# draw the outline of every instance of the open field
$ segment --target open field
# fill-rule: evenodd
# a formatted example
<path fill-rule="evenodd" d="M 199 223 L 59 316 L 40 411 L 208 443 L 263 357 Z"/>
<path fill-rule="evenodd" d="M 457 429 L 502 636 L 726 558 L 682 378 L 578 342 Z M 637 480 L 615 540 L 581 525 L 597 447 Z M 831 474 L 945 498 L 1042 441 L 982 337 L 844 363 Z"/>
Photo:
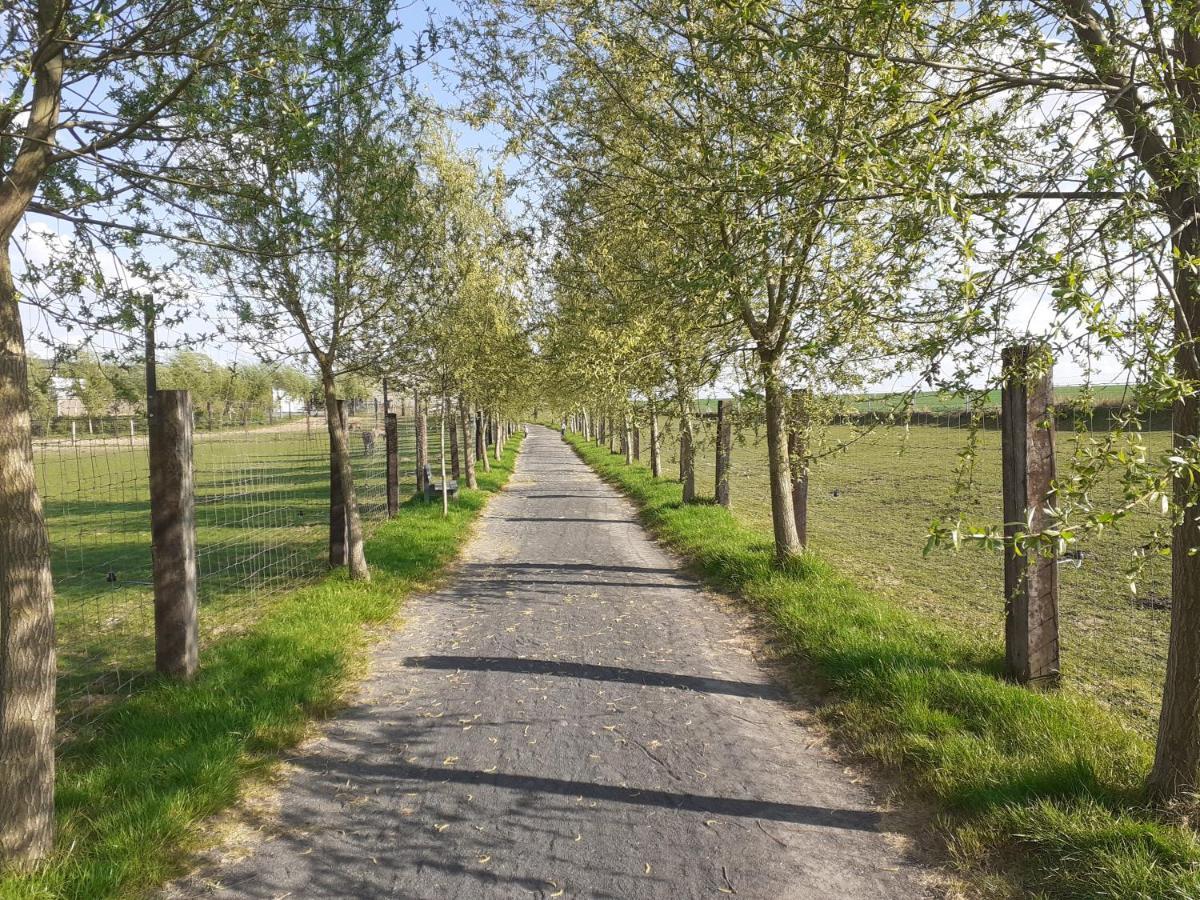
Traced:
<path fill-rule="evenodd" d="M 926 426 L 877 431 L 843 452 L 816 462 L 810 484 L 809 534 L 811 546 L 839 570 L 872 591 L 989 647 L 1003 644 L 1003 575 L 1001 554 L 973 547 L 921 555 L 932 520 L 954 513 L 955 465 L 969 434 L 965 428 Z M 1081 566 L 1060 565 L 1060 607 L 1064 685 L 1097 698 L 1143 734 L 1155 727 L 1165 665 L 1169 619 L 1169 559 L 1152 559 L 1134 597 L 1124 577 L 1132 550 L 1143 542 L 1154 517 L 1143 512 L 1121 530 L 1087 542 Z M 751 431 L 735 440 L 731 486 L 733 514 L 771 540 L 770 506 L 764 443 Z M 1002 522 L 999 431 L 985 429 L 980 436 L 980 451 L 966 515 L 968 521 Z M 698 451 L 697 478 L 699 493 L 711 496 L 715 465 L 711 433 Z M 677 473 L 677 444 L 672 433 L 664 441 L 665 474 Z M 1064 471 L 1072 452 L 1073 435 L 1060 432 L 1058 441 L 1059 471 Z M 1169 435 L 1155 431 L 1147 440 L 1153 449 L 1165 449 Z M 835 438 L 851 438 L 850 428 L 835 429 Z"/>
<path fill-rule="evenodd" d="M 153 607 L 147 450 L 145 437 L 102 441 L 44 443 L 36 451 L 39 482 L 49 525 L 56 595 L 60 682 L 60 722 L 86 719 L 153 669 Z M 254 624 L 281 593 L 326 571 L 329 486 L 328 440 L 323 419 L 312 419 L 311 430 L 301 421 L 265 428 L 197 435 L 194 454 L 202 646 Z M 368 529 L 386 518 L 385 457 L 381 433 L 373 453 L 367 453 L 355 432 L 354 457 L 359 504 Z M 400 426 L 401 496 L 413 489 L 414 438 L 410 421 Z M 374 420 L 362 420 L 360 427 L 373 428 Z"/>

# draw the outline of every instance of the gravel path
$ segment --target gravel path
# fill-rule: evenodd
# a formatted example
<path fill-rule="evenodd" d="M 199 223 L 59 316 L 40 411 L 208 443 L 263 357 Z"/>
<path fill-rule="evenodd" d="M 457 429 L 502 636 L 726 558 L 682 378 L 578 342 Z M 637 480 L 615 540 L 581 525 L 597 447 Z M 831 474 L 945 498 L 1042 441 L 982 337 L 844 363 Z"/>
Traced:
<path fill-rule="evenodd" d="M 914 898 L 924 896 L 922 871 L 910 861 L 864 789 L 828 754 L 754 656 L 742 623 L 679 571 L 637 524 L 631 507 L 583 465 L 553 431 L 535 428 L 527 441 L 509 490 L 493 500 L 452 584 L 406 606 L 407 625 L 378 647 L 371 676 L 352 706 L 299 755 L 281 792 L 275 827 L 242 858 L 217 864 L 168 890 L 171 897 L 654 898 Z"/>

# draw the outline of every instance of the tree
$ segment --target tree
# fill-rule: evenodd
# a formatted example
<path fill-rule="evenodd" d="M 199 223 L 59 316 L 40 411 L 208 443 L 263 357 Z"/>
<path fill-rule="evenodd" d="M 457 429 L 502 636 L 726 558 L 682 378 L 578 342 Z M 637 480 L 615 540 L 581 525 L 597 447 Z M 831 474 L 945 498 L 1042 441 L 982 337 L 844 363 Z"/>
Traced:
<path fill-rule="evenodd" d="M 230 84 L 259 58 L 256 51 L 271 43 L 247 14 L 254 2 L 188 5 L 168 0 L 80 4 L 59 0 L 25 0 L 5 7 L 6 44 L 0 54 L 6 96 L 0 104 L 0 391 L 0 758 L 0 858 L 15 866 L 29 866 L 48 852 L 53 842 L 54 623 L 48 540 L 33 467 L 27 356 L 10 245 L 28 212 L 53 216 L 83 229 L 113 221 L 113 213 L 152 184 L 170 180 L 174 150 L 195 134 L 191 117 L 174 115 L 187 94 L 202 84 Z"/>
<path fill-rule="evenodd" d="M 347 433 L 338 414 L 338 381 L 369 358 L 360 348 L 401 328 L 392 302 L 406 273 L 394 265 L 395 249 L 410 221 L 416 173 L 409 148 L 399 142 L 410 123 L 400 120 L 391 87 L 403 64 L 391 48 L 395 31 L 386 0 L 352 6 L 278 11 L 274 26 L 289 39 L 285 46 L 278 42 L 275 80 L 247 80 L 240 87 L 239 112 L 224 144 L 194 162 L 197 169 L 217 169 L 241 186 L 237 200 L 213 209 L 219 246 L 203 253 L 210 272 L 222 274 L 244 290 L 229 306 L 241 325 L 241 334 L 265 358 L 290 358 L 303 351 L 319 374 L 333 461 L 339 470 L 347 515 L 347 564 L 352 579 L 369 579 Z"/>
<path fill-rule="evenodd" d="M 1158 465 L 1133 467 L 1117 445 L 1139 440 L 1131 421 L 1097 443 L 1089 455 L 1098 465 L 1059 479 L 1057 536 L 1112 526 L 1136 505 L 1166 503 L 1171 513 L 1172 602 L 1168 666 L 1155 760 L 1148 784 L 1156 797 L 1173 801 L 1200 790 L 1200 553 L 1200 521 L 1196 474 L 1200 467 L 1200 376 L 1195 337 L 1200 321 L 1200 183 L 1195 164 L 1200 121 L 1200 9 L 1195 2 L 1096 3 L 1091 0 L 1061 0 L 1039 3 L 976 1 L 959 5 L 927 33 L 947 50 L 944 57 L 926 59 L 941 107 L 1000 102 L 1026 110 L 1022 128 L 999 135 L 975 135 L 979 155 L 990 159 L 991 190 L 977 194 L 947 186 L 944 199 L 959 204 L 959 219 L 981 218 L 998 250 L 990 272 L 983 261 L 974 283 L 989 288 L 993 297 L 1038 283 L 1054 287 L 1055 331 L 1062 349 L 1102 347 L 1139 375 L 1135 395 L 1140 408 L 1173 407 L 1174 448 Z M 1086 492 L 1100 469 L 1114 465 L 1127 470 L 1127 501 L 1116 511 L 1095 509 Z M 834 45 L 831 52 L 897 60 L 908 55 Z"/>
<path fill-rule="evenodd" d="M 786 414 L 791 388 L 846 380 L 845 362 L 859 366 L 863 353 L 826 353 L 833 346 L 859 350 L 870 344 L 885 357 L 910 314 L 922 262 L 939 235 L 907 208 L 875 199 L 894 178 L 908 178 L 896 161 L 927 175 L 937 163 L 936 142 L 945 126 L 920 110 L 926 70 L 920 65 L 878 65 L 802 51 L 806 45 L 836 40 L 878 48 L 904 43 L 911 28 L 879 6 L 850 11 L 831 5 L 580 4 L 568 1 L 550 4 L 505 4 L 483 33 L 508 40 L 480 69 L 509 76 L 494 103 L 506 96 L 541 156 L 555 159 L 561 179 L 589 185 L 590 202 L 579 207 L 643 241 L 654 231 L 670 247 L 658 272 L 662 303 L 694 306 L 694 321 L 738 322 L 757 363 L 754 379 L 764 398 L 776 557 L 782 562 L 801 550 L 792 508 Z M 685 435 L 691 432 L 683 351 L 676 353 L 674 393 Z M 515 55 L 523 62 L 507 70 L 500 61 Z M 549 130 L 542 122 L 569 123 Z"/>

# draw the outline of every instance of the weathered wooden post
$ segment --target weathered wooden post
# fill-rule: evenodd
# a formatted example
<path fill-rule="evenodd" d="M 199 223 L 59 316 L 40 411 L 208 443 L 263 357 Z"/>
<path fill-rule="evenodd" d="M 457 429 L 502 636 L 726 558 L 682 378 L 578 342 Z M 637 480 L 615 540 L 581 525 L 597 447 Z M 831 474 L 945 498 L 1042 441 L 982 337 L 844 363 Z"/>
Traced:
<path fill-rule="evenodd" d="M 730 505 L 730 491 L 729 472 L 732 449 L 732 424 L 730 420 L 729 400 L 717 400 L 717 430 L 715 472 L 715 498 L 717 503 L 727 509 Z"/>
<path fill-rule="evenodd" d="M 163 675 L 184 679 L 192 679 L 198 668 L 197 560 L 194 512 L 193 423 L 190 396 L 186 390 L 156 390 L 153 397 L 149 439 L 151 524 L 152 532 L 156 670 Z"/>
<path fill-rule="evenodd" d="M 397 516 L 399 504 L 399 489 L 398 418 L 395 413 L 385 413 L 386 486 L 388 518 Z"/>
<path fill-rule="evenodd" d="M 1047 349 L 1037 344 L 1023 344 L 1005 348 L 1002 355 L 1004 381 L 1002 392 L 1003 509 L 1005 526 L 1006 665 L 1009 676 L 1022 683 L 1052 682 L 1059 676 L 1058 580 L 1056 559 L 1042 553 L 1018 552 L 1017 537 L 1031 528 L 1035 534 L 1048 524 L 1048 506 L 1054 502 L 1050 492 L 1055 473 L 1052 371 Z"/>
<path fill-rule="evenodd" d="M 347 565 L 348 539 L 348 523 L 346 515 L 344 490 L 341 478 L 341 471 L 330 447 L 330 458 L 329 563 L 331 567 Z M 345 434 L 346 426 L 344 400 L 337 400 L 338 425 Z"/>

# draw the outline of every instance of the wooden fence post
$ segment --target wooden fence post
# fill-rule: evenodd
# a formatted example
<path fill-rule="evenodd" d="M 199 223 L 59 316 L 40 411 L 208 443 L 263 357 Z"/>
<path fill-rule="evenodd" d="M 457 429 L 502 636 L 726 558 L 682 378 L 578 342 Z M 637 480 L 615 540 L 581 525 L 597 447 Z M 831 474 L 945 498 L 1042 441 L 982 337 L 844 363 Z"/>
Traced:
<path fill-rule="evenodd" d="M 342 483 L 340 469 L 330 447 L 330 458 L 329 563 L 331 567 L 347 565 L 348 529 L 345 505 L 344 489 Z M 344 400 L 338 399 L 337 406 L 339 421 L 338 426 L 345 432 L 346 424 Z"/>
<path fill-rule="evenodd" d="M 717 400 L 717 430 L 715 472 L 715 498 L 717 503 L 727 509 L 730 505 L 730 494 L 729 471 L 732 448 L 732 424 L 729 418 L 729 401 Z"/>
<path fill-rule="evenodd" d="M 1005 348 L 1002 355 L 1004 380 L 1002 394 L 1003 509 L 1005 525 L 1006 666 L 1009 676 L 1022 683 L 1052 681 L 1059 676 L 1058 580 L 1056 559 L 1043 554 L 1016 553 L 1015 538 L 1029 528 L 1038 533 L 1047 523 L 1046 506 L 1054 501 L 1050 493 L 1055 471 L 1052 373 L 1045 349 L 1037 345 L 1024 344 Z"/>
<path fill-rule="evenodd" d="M 399 497 L 398 416 L 394 413 L 385 413 L 386 486 L 388 517 L 393 518 L 398 514 Z"/>
<path fill-rule="evenodd" d="M 192 679 L 198 668 L 197 560 L 194 509 L 193 424 L 190 395 L 186 390 L 155 390 L 149 437 L 151 526 L 152 532 L 156 670 L 163 675 L 184 679 Z"/>

